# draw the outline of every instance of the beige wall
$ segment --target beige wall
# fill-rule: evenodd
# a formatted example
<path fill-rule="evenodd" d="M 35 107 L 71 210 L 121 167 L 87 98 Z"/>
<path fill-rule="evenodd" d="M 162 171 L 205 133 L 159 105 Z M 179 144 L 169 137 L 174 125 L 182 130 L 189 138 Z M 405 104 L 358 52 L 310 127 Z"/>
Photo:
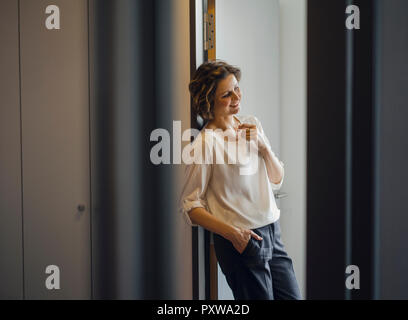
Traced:
<path fill-rule="evenodd" d="M 190 71 L 189 10 L 189 0 L 177 0 L 173 2 L 173 37 L 174 45 L 172 46 L 173 52 L 172 52 L 174 64 L 173 74 L 174 80 L 173 84 L 175 88 L 173 95 L 173 105 L 175 106 L 173 112 L 173 120 L 182 120 L 182 132 L 186 129 L 190 127 L 190 98 L 188 90 L 188 85 L 190 77 Z M 177 237 L 175 249 L 176 273 L 176 295 L 175 299 L 192 299 L 192 248 L 191 227 L 186 224 L 181 214 L 174 209 L 175 221 L 175 233 Z M 179 194 L 183 169 L 183 165 L 174 165 L 178 183 L 176 183 L 176 193 Z"/>

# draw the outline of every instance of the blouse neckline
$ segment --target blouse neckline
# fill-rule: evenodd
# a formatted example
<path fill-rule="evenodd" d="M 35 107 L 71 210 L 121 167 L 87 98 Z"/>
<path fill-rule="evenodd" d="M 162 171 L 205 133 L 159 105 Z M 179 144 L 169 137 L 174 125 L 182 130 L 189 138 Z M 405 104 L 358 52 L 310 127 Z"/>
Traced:
<path fill-rule="evenodd" d="M 242 123 L 239 119 L 238 116 L 234 115 L 232 116 L 239 122 L 240 126 Z M 207 122 L 204 126 L 202 130 L 207 129 L 207 126 L 209 122 Z M 212 130 L 219 130 L 217 129 L 221 130 L 220 128 L 216 128 L 216 129 L 209 129 Z M 231 130 L 229 129 L 225 130 L 223 130 L 224 132 L 228 130 Z"/>

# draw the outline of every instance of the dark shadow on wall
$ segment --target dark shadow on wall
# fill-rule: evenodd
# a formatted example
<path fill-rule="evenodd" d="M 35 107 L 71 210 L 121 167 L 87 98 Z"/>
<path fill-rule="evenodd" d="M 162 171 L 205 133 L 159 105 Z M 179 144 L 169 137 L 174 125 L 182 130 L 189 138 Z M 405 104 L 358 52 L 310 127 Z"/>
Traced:
<path fill-rule="evenodd" d="M 408 94 L 406 88 L 408 76 L 408 25 L 405 14 L 408 10 L 408 3 L 403 0 L 375 0 L 335 1 L 309 0 L 308 5 L 308 70 L 307 223 L 307 299 L 407 299 L 408 276 L 405 271 L 408 267 L 408 258 L 402 253 L 407 251 L 408 222 L 405 181 L 408 177 L 408 169 L 405 165 L 408 151 L 406 128 Z M 347 30 L 345 26 L 345 10 L 348 4 L 357 5 L 360 9 L 361 30 Z M 345 285 L 347 265 L 357 265 L 360 270 L 360 290 L 348 290 Z"/>
<path fill-rule="evenodd" d="M 172 204 L 174 197 L 172 187 L 172 174 L 170 166 L 154 166 L 150 160 L 150 149 L 154 143 L 150 141 L 150 133 L 158 127 L 172 131 L 172 116 L 170 71 L 171 19 L 170 0 L 135 1 L 90 0 L 90 35 L 91 127 L 92 211 L 93 299 L 159 299 L 172 298 L 174 293 L 173 261 Z"/>

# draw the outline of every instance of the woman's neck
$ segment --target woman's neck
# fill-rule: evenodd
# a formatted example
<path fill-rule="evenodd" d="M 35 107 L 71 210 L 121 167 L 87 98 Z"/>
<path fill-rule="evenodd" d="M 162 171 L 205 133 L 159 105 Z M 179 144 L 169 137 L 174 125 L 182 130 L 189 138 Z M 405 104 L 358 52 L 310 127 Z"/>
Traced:
<path fill-rule="evenodd" d="M 224 131 L 228 129 L 235 129 L 237 125 L 236 120 L 235 120 L 233 115 L 227 115 L 229 116 L 222 117 L 218 117 L 210 121 L 211 128 L 212 127 L 217 128 L 224 130 Z"/>

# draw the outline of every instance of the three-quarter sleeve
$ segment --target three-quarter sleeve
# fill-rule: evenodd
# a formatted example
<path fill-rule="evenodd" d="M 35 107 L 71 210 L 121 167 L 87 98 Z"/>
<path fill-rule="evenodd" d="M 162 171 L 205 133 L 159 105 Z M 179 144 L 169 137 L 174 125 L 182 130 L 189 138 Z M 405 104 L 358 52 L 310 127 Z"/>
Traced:
<path fill-rule="evenodd" d="M 282 167 L 282 178 L 280 182 L 278 183 L 277 184 L 270 181 L 270 182 L 272 189 L 272 190 L 276 191 L 280 189 L 283 183 L 284 179 L 285 170 L 284 169 L 284 164 L 275 154 L 272 150 L 270 142 L 263 130 L 261 123 L 255 116 L 254 119 L 260 134 L 265 143 L 266 147 L 268 148 L 272 155 L 274 157 L 278 160 Z"/>
<path fill-rule="evenodd" d="M 201 207 L 208 210 L 206 198 L 206 193 L 212 172 L 212 162 L 204 162 L 196 159 L 193 163 L 186 165 L 184 174 L 182 191 L 179 202 L 179 209 L 182 213 L 187 223 L 191 226 L 198 226 L 193 224 L 190 218 L 189 213 L 192 209 Z M 205 150 L 210 151 L 204 147 Z"/>
<path fill-rule="evenodd" d="M 276 191 L 280 189 L 283 183 L 284 179 L 285 170 L 284 169 L 284 164 L 283 162 L 279 160 L 280 164 L 281 162 L 282 168 L 282 177 L 281 181 L 278 184 L 270 182 L 272 189 L 272 190 Z"/>

